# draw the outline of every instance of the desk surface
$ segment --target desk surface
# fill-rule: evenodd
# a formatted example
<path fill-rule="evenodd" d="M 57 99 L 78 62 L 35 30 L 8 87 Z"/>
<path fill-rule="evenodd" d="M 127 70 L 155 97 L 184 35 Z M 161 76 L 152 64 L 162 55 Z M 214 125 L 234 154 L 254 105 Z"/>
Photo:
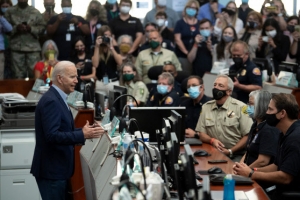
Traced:
<path fill-rule="evenodd" d="M 197 150 L 202 149 L 206 150 L 212 156 L 204 157 L 195 157 L 199 163 L 195 165 L 195 171 L 202 170 L 207 170 L 213 166 L 217 166 L 221 168 L 225 173 L 232 173 L 232 167 L 234 163 L 233 161 L 232 161 L 226 156 L 220 152 L 215 148 L 208 144 L 203 143 L 203 145 L 201 146 L 191 146 L 193 152 Z M 235 189 L 238 190 L 243 190 L 246 194 L 249 200 L 266 200 L 270 199 L 268 197 L 260 186 L 254 181 L 253 185 L 247 186 L 236 186 Z M 228 163 L 216 164 L 210 164 L 209 165 L 208 160 L 228 160 Z M 219 186 L 211 185 L 211 190 L 223 190 L 223 186 Z M 181 147 L 181 151 L 184 151 L 182 145 Z"/>

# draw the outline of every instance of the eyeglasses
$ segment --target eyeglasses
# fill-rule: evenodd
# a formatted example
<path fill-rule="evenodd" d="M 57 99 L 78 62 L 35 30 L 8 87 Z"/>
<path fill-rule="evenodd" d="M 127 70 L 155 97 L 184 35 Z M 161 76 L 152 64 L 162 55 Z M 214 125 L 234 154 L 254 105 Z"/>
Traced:
<path fill-rule="evenodd" d="M 172 61 L 166 61 L 162 64 L 167 65 L 173 65 Z"/>

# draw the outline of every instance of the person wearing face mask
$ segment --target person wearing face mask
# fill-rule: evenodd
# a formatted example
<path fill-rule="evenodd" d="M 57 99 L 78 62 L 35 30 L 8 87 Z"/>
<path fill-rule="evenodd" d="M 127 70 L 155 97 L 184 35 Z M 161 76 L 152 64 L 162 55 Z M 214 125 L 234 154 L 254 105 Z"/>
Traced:
<path fill-rule="evenodd" d="M 247 105 L 240 101 L 235 99 L 230 96 L 232 92 L 234 87 L 233 82 L 227 75 L 218 75 L 214 83 L 212 91 L 214 100 L 208 102 L 202 106 L 202 111 L 200 116 L 195 130 L 199 132 L 199 136 L 201 141 L 210 144 L 218 150 L 228 156 L 235 161 L 239 161 L 244 154 L 244 150 L 248 136 L 249 131 L 253 122 L 249 116 L 247 112 Z"/>
<path fill-rule="evenodd" d="M 131 48 L 128 53 L 134 55 L 132 56 L 136 57 L 138 53 L 138 49 L 143 37 L 143 27 L 140 20 L 138 18 L 132 17 L 129 13 L 132 6 L 132 1 L 130 0 L 121 0 L 119 5 L 120 7 L 120 15 L 109 22 L 109 27 L 111 28 L 112 32 L 114 38 L 118 38 L 122 35 L 129 35 L 131 36 L 133 40 L 133 44 Z"/>
<path fill-rule="evenodd" d="M 234 76 L 234 87 L 233 94 L 236 95 L 236 98 L 241 101 L 245 103 L 249 102 L 248 101 L 248 96 L 251 91 L 258 90 L 262 88 L 262 77 L 260 69 L 250 60 L 249 55 L 249 48 L 247 44 L 245 42 L 241 41 L 237 41 L 232 44 L 230 51 L 234 63 L 235 64 L 230 67 L 229 72 L 230 73 L 236 74 L 236 76 Z"/>
<path fill-rule="evenodd" d="M 233 42 L 237 41 L 237 35 L 234 28 L 230 26 L 228 26 L 224 28 L 222 32 L 222 36 L 220 42 L 212 46 L 214 47 L 208 49 L 210 49 L 211 50 L 213 59 L 212 61 L 214 65 L 215 62 L 220 62 L 225 63 L 225 67 L 228 68 L 233 64 L 233 61 L 230 54 L 230 48 Z"/>
<path fill-rule="evenodd" d="M 212 45 L 214 45 L 217 41 L 216 37 L 215 37 L 211 34 L 213 29 L 211 22 L 207 19 L 202 19 L 199 23 L 199 31 L 195 38 L 195 42 L 187 57 L 189 62 L 192 63 L 193 69 L 192 75 L 193 74 L 202 77 L 206 72 L 210 72 L 212 67 L 212 56 L 211 51 Z"/>
<path fill-rule="evenodd" d="M 235 163 L 233 170 L 234 174 L 249 177 L 256 181 L 271 184 L 273 185 L 271 193 L 268 194 L 272 200 L 294 200 L 299 199 L 300 185 L 300 162 L 299 158 L 300 146 L 299 147 L 300 137 L 299 133 L 300 129 L 300 121 L 298 120 L 299 112 L 299 106 L 294 96 L 291 94 L 277 93 L 279 94 L 273 94 L 268 106 L 266 114 L 266 123 L 270 126 L 278 128 L 281 132 L 278 143 L 277 154 L 274 163 L 264 167 L 251 168 L 246 163 Z"/>
<path fill-rule="evenodd" d="M 269 165 L 273 163 L 276 156 L 276 152 L 280 131 L 275 127 L 270 126 L 266 122 L 267 115 L 266 112 L 272 96 L 268 91 L 260 90 L 254 90 L 249 95 L 249 102 L 248 106 L 247 111 L 249 115 L 254 121 L 254 122 L 249 133 L 246 148 L 246 152 L 240 161 L 240 163 L 244 163 L 253 168 L 263 167 Z"/>
<path fill-rule="evenodd" d="M 109 23 L 112 19 L 113 19 L 119 16 L 120 11 L 119 9 L 117 0 L 107 0 L 104 6 L 106 10 L 107 15 L 107 19 Z"/>
<path fill-rule="evenodd" d="M 293 42 L 291 46 L 289 54 L 291 58 L 295 58 L 297 63 L 300 64 L 300 39 L 299 41 L 300 37 L 300 33 L 298 31 L 294 31 L 292 34 L 293 38 Z"/>
<path fill-rule="evenodd" d="M 157 91 L 158 92 L 151 96 L 148 97 L 150 97 L 147 103 L 147 106 L 152 107 L 171 107 L 178 106 L 179 104 L 179 97 L 175 90 L 174 89 L 174 77 L 168 72 L 163 72 L 158 78 Z"/>
<path fill-rule="evenodd" d="M 122 75 L 121 73 L 120 80 L 120 84 L 121 86 L 125 86 L 127 89 L 127 94 L 132 95 L 136 100 L 138 104 L 139 105 L 135 105 L 135 101 L 133 101 L 134 105 L 135 106 L 142 106 L 146 104 L 149 94 L 148 88 L 147 87 L 141 80 L 141 78 L 138 73 L 135 67 L 132 62 L 129 62 L 122 64 L 121 69 Z"/>
<path fill-rule="evenodd" d="M 149 34 L 154 31 L 159 31 L 159 28 L 157 24 L 150 22 L 145 25 L 145 34 L 143 39 L 144 41 L 142 45 L 140 46 L 139 51 L 142 51 L 146 49 L 151 48 L 150 46 L 149 39 Z M 162 38 L 162 41 L 161 45 L 162 47 L 167 49 L 171 51 L 174 51 L 175 49 L 174 44 L 170 41 L 166 39 Z"/>
<path fill-rule="evenodd" d="M 151 67 L 156 66 L 162 65 L 166 61 L 172 61 L 177 71 L 181 71 L 181 65 L 178 59 L 174 53 L 168 49 L 162 48 L 161 43 L 162 45 L 162 39 L 160 35 L 157 31 L 154 31 L 149 33 L 149 42 L 150 48 L 144 50 L 139 53 L 137 58 L 135 64 L 139 73 L 142 77 L 144 83 L 146 84 L 151 82 L 151 81 L 148 76 L 148 72 Z"/>
<path fill-rule="evenodd" d="M 198 1 L 194 0 L 189 0 L 186 4 L 183 11 L 183 18 L 178 21 L 177 22 L 174 31 L 175 43 L 176 45 L 175 52 L 181 63 L 189 63 L 187 60 L 187 56 L 193 45 L 195 36 L 198 34 L 199 26 L 199 22 L 196 17 L 199 10 L 199 5 Z M 191 65 L 183 65 L 183 70 L 191 71 Z"/>
<path fill-rule="evenodd" d="M 169 40 L 173 45 L 174 39 L 174 34 L 166 25 L 168 17 L 166 13 L 164 11 L 160 11 L 155 14 L 156 23 L 158 26 L 158 30 L 164 40 Z"/>
<path fill-rule="evenodd" d="M 51 81 L 52 72 L 54 68 L 58 61 L 57 59 L 59 52 L 57 46 L 53 40 L 48 40 L 43 44 L 42 51 L 42 60 L 36 63 L 35 67 L 34 68 L 34 73 L 35 79 L 39 79 L 37 78 L 44 80 L 45 84 L 47 84 L 49 85 Z"/>
<path fill-rule="evenodd" d="M 159 12 L 163 12 L 168 16 L 168 20 L 166 21 L 165 22 L 164 26 L 166 26 L 169 30 L 173 31 L 175 27 L 177 21 L 180 19 L 178 13 L 174 10 L 171 8 L 167 7 L 167 0 L 154 0 L 155 6 L 155 7 L 146 14 L 143 24 L 145 25 L 150 22 L 155 23 L 156 21 L 156 14 Z"/>
<path fill-rule="evenodd" d="M 95 41 L 97 37 L 97 33 L 100 27 L 108 24 L 107 22 L 107 18 L 106 9 L 102 6 L 100 2 L 96 0 L 92 0 L 89 5 L 87 11 L 86 17 L 85 18 L 86 20 L 89 24 L 90 31 L 90 35 L 86 38 L 86 44 L 88 52 L 92 55 L 94 50 L 95 45 Z"/>
<path fill-rule="evenodd" d="M 205 18 L 206 19 L 210 20 L 213 26 L 215 25 L 216 21 L 217 18 L 220 17 L 222 7 L 223 8 L 225 7 L 217 1 L 219 0 L 208 0 L 210 1 L 202 6 L 201 5 L 200 11 L 198 13 L 197 18 L 199 21 Z"/>
<path fill-rule="evenodd" d="M 119 50 L 119 54 L 116 50 L 112 49 L 112 52 L 115 60 L 118 66 L 120 66 L 125 62 L 130 62 L 134 63 L 135 62 L 135 58 L 131 55 L 127 53 L 130 51 L 130 50 L 133 43 L 131 36 L 127 35 L 123 35 L 119 37 L 117 43 Z"/>
<path fill-rule="evenodd" d="M 278 75 L 279 73 L 279 64 L 283 61 L 285 61 L 290 48 L 290 42 L 289 38 L 285 35 L 283 35 L 283 33 L 280 29 L 278 22 L 274 19 L 271 18 L 266 20 L 262 28 L 262 33 L 260 38 L 259 39 L 258 43 L 258 47 L 256 51 L 256 57 L 259 58 L 272 58 L 273 60 L 275 70 L 275 74 Z"/>
<path fill-rule="evenodd" d="M 28 6 L 28 0 L 18 0 L 18 2 L 15 6 L 11 7 L 6 11 L 4 16 L 13 28 L 10 33 L 10 37 L 11 61 L 11 67 L 13 74 L 13 78 L 23 79 L 24 77 L 34 78 L 33 71 L 34 66 L 40 59 L 41 46 L 39 42 L 38 37 L 44 30 L 46 25 L 44 20 L 40 12 L 32 6 Z"/>
<path fill-rule="evenodd" d="M 13 28 L 12 27 L 10 23 L 6 20 L 4 16 L 3 16 L 6 11 L 5 5 L 3 5 L 8 3 L 6 3 L 1 1 L 0 22 L 0 28 L 1 26 L 0 35 L 0 80 L 3 80 L 4 78 L 5 61 L 5 57 L 4 53 L 6 48 L 5 47 L 5 33 L 11 32 Z"/>
<path fill-rule="evenodd" d="M 233 26 L 237 34 L 238 33 L 243 29 L 243 24 L 242 20 L 238 18 L 237 9 L 236 3 L 234 1 L 230 1 L 226 6 L 225 8 L 222 8 L 222 12 L 217 19 L 214 28 L 214 35 L 218 37 L 220 41 L 220 39 L 222 34 L 222 29 L 227 26 Z"/>
<path fill-rule="evenodd" d="M 238 9 L 238 18 L 242 20 L 244 25 L 244 29 L 246 27 L 247 19 L 249 13 L 253 11 L 253 9 L 249 7 L 249 3 L 248 5 L 249 0 L 242 0 L 242 3 Z"/>
<path fill-rule="evenodd" d="M 255 53 L 258 46 L 258 40 L 261 35 L 262 23 L 262 18 L 261 14 L 255 11 L 251 11 L 247 17 L 246 23 L 246 27 L 238 33 L 238 38 L 248 44 L 250 50 L 250 54 L 251 58 L 255 58 L 256 57 L 256 53 Z"/>
<path fill-rule="evenodd" d="M 202 106 L 207 102 L 211 100 L 211 99 L 204 94 L 204 87 L 202 78 L 198 76 L 192 76 L 188 77 L 187 86 L 187 90 L 190 98 L 181 103 L 180 107 L 186 107 L 185 130 L 185 137 L 194 137 L 199 139 L 199 133 L 195 131 L 196 126 L 202 109 Z"/>
<path fill-rule="evenodd" d="M 84 85 L 91 82 L 91 79 L 96 79 L 96 69 L 93 65 L 91 60 L 91 56 L 87 53 L 87 50 L 85 44 L 85 40 L 82 36 L 78 36 L 74 41 L 72 45 L 71 55 L 69 60 L 74 63 L 77 70 L 78 78 L 78 82 L 75 87 L 75 90 L 80 92 L 84 92 Z M 91 91 L 91 98 L 88 99 L 93 99 L 94 89 L 92 86 Z"/>
<path fill-rule="evenodd" d="M 284 32 L 284 35 L 288 36 L 290 40 L 291 45 L 293 44 L 293 40 L 294 40 L 293 34 L 295 31 L 295 26 L 300 24 L 299 23 L 300 19 L 296 16 L 295 15 L 290 17 L 287 20 L 287 28 Z M 292 59 L 288 53 L 286 60 L 287 62 L 296 63 L 297 61 L 297 59 L 296 58 L 292 56 L 293 57 Z"/>
<path fill-rule="evenodd" d="M 52 38 L 55 42 L 57 45 L 60 52 L 60 54 L 58 58 L 60 60 L 66 60 L 69 58 L 72 48 L 72 44 L 75 38 L 79 36 L 83 36 L 84 37 L 89 35 L 90 34 L 90 30 L 88 24 L 82 17 L 78 16 L 72 14 L 72 5 L 71 0 L 62 0 L 61 3 L 62 10 L 63 12 L 62 13 L 52 17 L 49 21 L 47 25 L 47 34 L 52 37 Z"/>
<path fill-rule="evenodd" d="M 54 11 L 55 5 L 55 0 L 44 0 L 44 7 L 45 9 L 44 13 L 42 13 L 44 19 L 46 24 L 47 24 L 51 17 L 55 16 L 56 15 L 58 14 Z M 41 46 L 48 40 L 52 39 L 51 38 L 47 33 L 45 30 L 44 32 L 39 35 L 39 42 Z"/>

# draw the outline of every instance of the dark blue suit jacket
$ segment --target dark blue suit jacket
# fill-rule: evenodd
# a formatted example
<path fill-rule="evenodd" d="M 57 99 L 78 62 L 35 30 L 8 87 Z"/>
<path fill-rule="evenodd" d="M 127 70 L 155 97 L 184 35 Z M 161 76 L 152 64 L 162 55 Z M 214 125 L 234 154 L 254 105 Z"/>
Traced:
<path fill-rule="evenodd" d="M 73 117 L 70 111 L 58 92 L 55 88 L 51 87 L 41 98 L 36 108 L 35 117 L 36 145 L 31 169 L 31 173 L 36 177 L 49 179 L 62 180 L 70 179 L 74 172 L 74 145 L 79 143 L 84 144 L 84 137 L 82 129 L 75 129 L 74 124 Z"/>

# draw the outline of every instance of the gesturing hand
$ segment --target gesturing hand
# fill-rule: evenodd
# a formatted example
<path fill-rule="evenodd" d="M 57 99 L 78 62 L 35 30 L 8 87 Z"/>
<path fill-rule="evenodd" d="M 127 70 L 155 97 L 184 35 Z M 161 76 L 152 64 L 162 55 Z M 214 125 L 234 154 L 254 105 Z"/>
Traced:
<path fill-rule="evenodd" d="M 89 122 L 88 119 L 86 124 L 82 129 L 84 136 L 85 139 L 95 138 L 99 138 L 105 131 L 105 130 L 98 126 L 91 126 L 90 127 Z"/>

